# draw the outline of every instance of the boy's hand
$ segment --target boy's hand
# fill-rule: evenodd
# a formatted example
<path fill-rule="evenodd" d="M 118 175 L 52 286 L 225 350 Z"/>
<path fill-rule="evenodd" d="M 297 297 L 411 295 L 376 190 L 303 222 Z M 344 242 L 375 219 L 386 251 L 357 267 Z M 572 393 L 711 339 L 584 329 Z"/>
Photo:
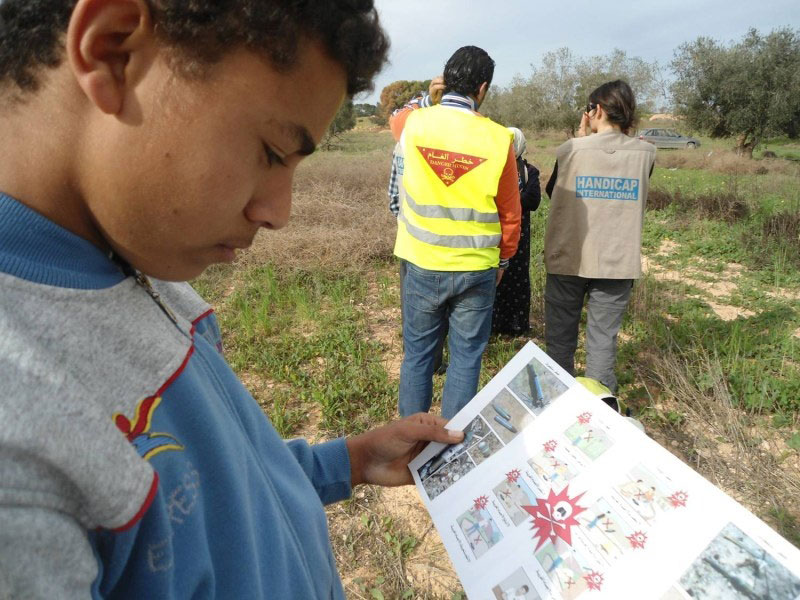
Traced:
<path fill-rule="evenodd" d="M 352 487 L 361 483 L 368 483 L 389 486 L 405 485 L 414 482 L 407 465 L 425 446 L 430 440 L 450 444 L 462 442 L 464 435 L 462 431 L 452 432 L 445 429 L 446 419 L 426 413 L 418 413 L 348 439 L 346 443 L 350 454 Z"/>

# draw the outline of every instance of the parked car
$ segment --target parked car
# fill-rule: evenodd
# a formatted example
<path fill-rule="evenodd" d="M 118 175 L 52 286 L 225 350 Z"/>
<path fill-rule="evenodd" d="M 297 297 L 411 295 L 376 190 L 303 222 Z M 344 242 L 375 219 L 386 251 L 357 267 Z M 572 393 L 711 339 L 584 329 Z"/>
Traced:
<path fill-rule="evenodd" d="M 658 148 L 684 148 L 693 149 L 700 146 L 700 142 L 695 138 L 683 135 L 671 129 L 649 128 L 639 132 L 638 138 L 653 144 Z"/>

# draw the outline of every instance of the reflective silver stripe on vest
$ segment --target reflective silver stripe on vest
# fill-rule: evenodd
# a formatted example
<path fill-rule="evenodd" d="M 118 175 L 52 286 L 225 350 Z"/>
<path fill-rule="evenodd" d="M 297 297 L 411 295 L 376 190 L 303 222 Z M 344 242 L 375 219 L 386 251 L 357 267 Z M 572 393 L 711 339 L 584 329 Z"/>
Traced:
<path fill-rule="evenodd" d="M 468 208 L 451 208 L 438 205 L 420 205 L 403 189 L 405 199 L 411 209 L 417 214 L 422 217 L 431 218 L 439 218 L 448 219 L 454 221 L 468 221 L 484 223 L 500 223 L 498 212 L 483 212 Z"/>
<path fill-rule="evenodd" d="M 401 210 L 398 216 L 398 220 L 404 224 L 409 235 L 422 242 L 438 246 L 454 248 L 485 248 L 498 247 L 501 240 L 501 234 L 483 235 L 468 236 L 466 235 L 441 235 L 433 233 L 410 224 Z"/>

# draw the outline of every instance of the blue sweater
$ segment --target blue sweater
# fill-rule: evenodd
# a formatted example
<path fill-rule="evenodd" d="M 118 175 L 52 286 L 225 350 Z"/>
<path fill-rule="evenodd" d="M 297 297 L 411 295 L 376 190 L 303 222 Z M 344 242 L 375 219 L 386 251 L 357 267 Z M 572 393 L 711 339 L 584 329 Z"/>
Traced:
<path fill-rule="evenodd" d="M 97 248 L 5 195 L 0 197 L 0 337 L 14 340 L 14 346 L 0 344 L 0 379 L 38 382 L 1 392 L 0 419 L 0 566 L 0 596 L 126 598 L 343 598 L 343 594 L 330 545 L 323 505 L 350 495 L 350 463 L 344 439 L 311 447 L 303 441 L 284 442 L 221 356 L 218 331 L 213 314 L 184 287 L 157 282 L 157 288 L 181 319 L 175 324 Z M 143 368 L 168 347 L 182 348 L 157 361 L 164 369 Z M 64 405 L 48 400 L 52 380 Z M 131 399 L 106 389 L 138 390 Z M 11 448 L 27 447 L 24 459 L 12 453 Z M 83 321 L 81 309 L 89 304 L 91 318 Z M 46 366 L 46 378 L 37 373 L 37 364 Z M 107 331 L 118 332 L 118 339 L 109 342 Z M 16 411 L 19 396 L 28 394 Z"/>

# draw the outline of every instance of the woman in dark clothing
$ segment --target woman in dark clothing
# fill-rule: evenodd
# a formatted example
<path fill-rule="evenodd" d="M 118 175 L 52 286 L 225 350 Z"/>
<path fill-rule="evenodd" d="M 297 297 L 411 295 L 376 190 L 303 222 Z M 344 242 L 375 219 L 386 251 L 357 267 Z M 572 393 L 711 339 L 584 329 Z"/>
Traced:
<path fill-rule="evenodd" d="M 522 211 L 521 233 L 517 252 L 510 262 L 497 288 L 492 323 L 493 332 L 512 335 L 522 335 L 530 330 L 529 319 L 531 293 L 529 267 L 530 263 L 530 213 L 538 208 L 541 198 L 538 169 L 529 163 L 522 157 L 526 149 L 526 141 L 522 131 L 516 128 L 509 128 L 514 134 L 514 149 L 517 161 Z"/>

